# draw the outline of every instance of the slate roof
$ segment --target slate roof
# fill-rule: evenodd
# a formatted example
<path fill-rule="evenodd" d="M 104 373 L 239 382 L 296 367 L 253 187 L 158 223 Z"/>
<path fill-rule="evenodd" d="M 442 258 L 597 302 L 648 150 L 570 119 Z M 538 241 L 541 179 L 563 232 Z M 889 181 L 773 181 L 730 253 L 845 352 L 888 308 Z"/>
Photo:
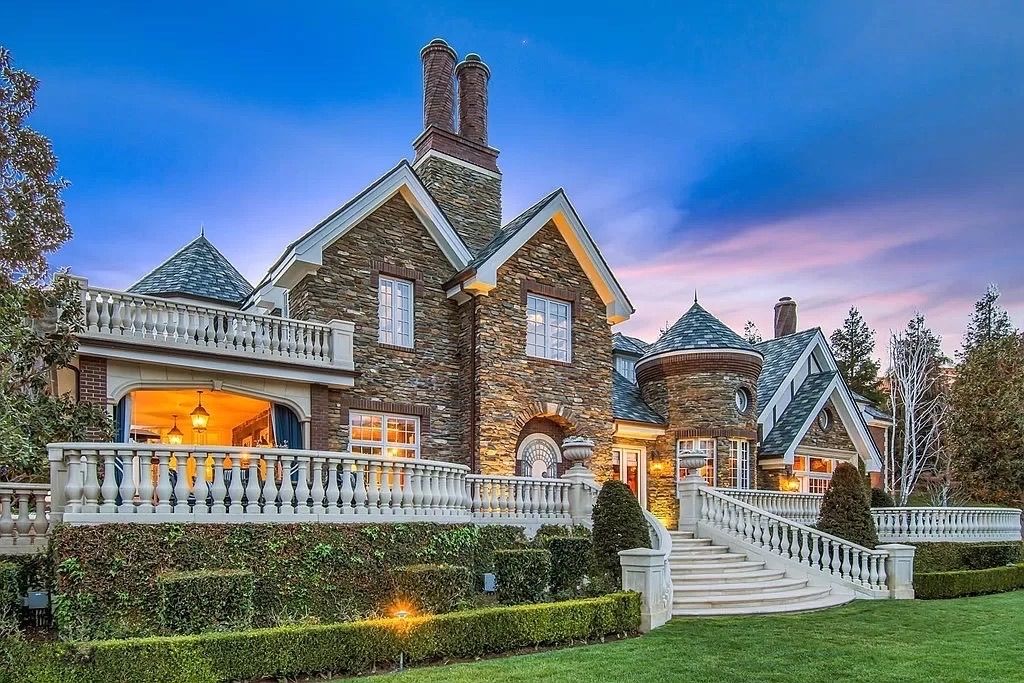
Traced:
<path fill-rule="evenodd" d="M 252 286 L 227 259 L 203 234 L 186 245 L 130 287 L 129 292 L 158 296 L 179 296 L 192 297 L 238 306 L 253 290 Z"/>
<path fill-rule="evenodd" d="M 779 420 L 762 442 L 759 451 L 759 456 L 782 456 L 797 437 L 800 429 L 810 416 L 813 409 L 831 382 L 838 374 L 833 371 L 810 374 L 797 391 L 796 395 L 786 408 Z"/>
<path fill-rule="evenodd" d="M 881 420 L 892 421 L 893 416 L 880 409 L 874 401 L 851 389 L 850 392 L 854 399 L 862 410 L 872 417 Z"/>
<path fill-rule="evenodd" d="M 652 345 L 647 350 L 644 359 L 660 353 L 683 350 L 708 349 L 729 349 L 751 351 L 756 351 L 756 348 L 695 302 L 687 312 L 674 324 Z"/>
<path fill-rule="evenodd" d="M 500 229 L 491 240 L 474 257 L 466 268 L 475 268 L 482 264 L 510 240 L 551 201 L 562 191 L 560 187 L 552 192 L 524 211 Z"/>
<path fill-rule="evenodd" d="M 786 376 L 820 328 L 812 328 L 797 333 L 759 343 L 755 348 L 763 354 L 763 364 L 758 383 L 758 411 L 767 403 L 780 387 Z"/>
<path fill-rule="evenodd" d="M 666 424 L 664 418 L 655 411 L 642 399 L 639 387 L 617 371 L 612 370 L 613 382 L 613 393 L 612 397 L 613 411 L 613 418 L 618 419 L 660 425 Z"/>
<path fill-rule="evenodd" d="M 643 355 L 650 346 L 650 344 L 638 338 L 625 335 L 619 332 L 615 332 L 612 338 L 613 352 L 626 353 L 639 356 Z"/>

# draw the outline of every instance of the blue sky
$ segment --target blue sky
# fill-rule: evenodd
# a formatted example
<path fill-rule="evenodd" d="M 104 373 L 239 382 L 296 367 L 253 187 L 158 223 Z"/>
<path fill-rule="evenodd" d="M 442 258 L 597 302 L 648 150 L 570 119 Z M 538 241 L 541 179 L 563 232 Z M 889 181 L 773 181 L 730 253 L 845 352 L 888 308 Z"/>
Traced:
<path fill-rule="evenodd" d="M 19 65 L 42 79 L 34 126 L 51 137 L 71 187 L 64 196 L 76 238 L 54 260 L 104 286 L 125 287 L 206 226 L 207 235 L 254 282 L 288 242 L 404 157 L 421 128 L 419 48 L 435 35 L 445 37 L 460 54 L 477 51 L 492 68 L 490 140 L 501 152 L 506 218 L 556 186 L 565 187 L 639 311 L 622 329 L 649 339 L 686 309 L 696 287 L 704 304 L 738 330 L 751 318 L 770 336 L 772 304 L 785 294 L 800 301 L 801 326 L 835 327 L 855 304 L 883 338 L 920 309 L 954 350 L 973 302 L 989 281 L 999 282 L 1014 320 L 1024 324 L 1024 4 L 1011 2 L 546 3 L 470 3 L 433 1 L 428 3 L 70 3 L 34 2 L 7 9 L 0 37 Z"/>

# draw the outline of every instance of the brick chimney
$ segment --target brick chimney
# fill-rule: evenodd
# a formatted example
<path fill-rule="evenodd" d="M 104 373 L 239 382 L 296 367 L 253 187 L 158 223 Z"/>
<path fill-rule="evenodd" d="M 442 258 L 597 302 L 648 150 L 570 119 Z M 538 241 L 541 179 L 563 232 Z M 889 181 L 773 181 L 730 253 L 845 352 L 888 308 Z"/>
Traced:
<path fill-rule="evenodd" d="M 775 305 L 774 309 L 775 313 L 774 320 L 774 337 L 779 338 L 796 333 L 797 325 L 797 303 L 790 297 L 782 297 Z"/>
<path fill-rule="evenodd" d="M 441 206 L 472 253 L 477 253 L 492 239 L 500 227 L 501 213 L 501 175 L 497 165 L 498 150 L 487 145 L 489 69 L 477 54 L 470 53 L 456 66 L 456 52 L 443 40 L 437 37 L 422 49 L 424 109 L 424 130 L 413 143 L 415 153 L 414 170 Z M 456 76 L 458 80 L 458 126 L 454 123 Z"/>

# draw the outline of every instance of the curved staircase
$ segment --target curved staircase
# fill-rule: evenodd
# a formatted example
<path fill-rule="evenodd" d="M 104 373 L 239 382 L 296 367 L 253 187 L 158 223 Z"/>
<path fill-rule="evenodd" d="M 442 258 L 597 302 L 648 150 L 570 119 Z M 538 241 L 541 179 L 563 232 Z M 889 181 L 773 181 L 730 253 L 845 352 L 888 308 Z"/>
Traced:
<path fill-rule="evenodd" d="M 732 552 L 728 547 L 714 544 L 708 538 L 695 538 L 692 533 L 671 531 L 672 549 L 668 559 L 673 587 L 672 616 L 715 616 L 776 613 L 815 610 L 839 605 L 854 600 L 854 593 L 835 586 L 812 586 L 806 578 L 788 576 L 785 570 L 766 568 L 765 562 L 748 558 L 746 554 Z"/>

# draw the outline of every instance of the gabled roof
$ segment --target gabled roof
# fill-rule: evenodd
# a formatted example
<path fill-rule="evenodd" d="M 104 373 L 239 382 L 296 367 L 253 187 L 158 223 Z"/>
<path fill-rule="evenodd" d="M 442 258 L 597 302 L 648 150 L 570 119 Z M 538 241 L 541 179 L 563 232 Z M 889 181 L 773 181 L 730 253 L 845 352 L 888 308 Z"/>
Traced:
<path fill-rule="evenodd" d="M 464 292 L 484 294 L 497 286 L 497 270 L 541 229 L 550 222 L 556 227 L 606 306 L 608 321 L 614 324 L 628 319 L 634 310 L 623 289 L 614 276 L 599 249 L 563 190 L 559 188 L 530 207 L 500 229 L 495 236 L 449 283 L 449 296 L 457 297 Z"/>
<path fill-rule="evenodd" d="M 638 386 L 616 371 L 612 369 L 613 383 L 613 392 L 612 397 L 613 415 L 615 419 L 659 425 L 665 425 L 665 419 L 651 408 L 643 399 Z"/>
<path fill-rule="evenodd" d="M 836 372 L 831 371 L 808 375 L 778 421 L 760 445 L 759 454 L 763 456 L 784 456 L 794 442 L 802 437 L 803 428 L 815 413 L 815 409 L 822 401 L 823 395 L 833 387 L 833 382 L 838 376 Z"/>
<path fill-rule="evenodd" d="M 767 405 L 784 381 L 786 376 L 814 338 L 820 328 L 812 328 L 797 333 L 769 340 L 759 343 L 754 347 L 763 354 L 763 362 L 761 374 L 758 383 L 758 411 L 763 406 Z"/>
<path fill-rule="evenodd" d="M 228 260 L 204 235 L 199 235 L 126 290 L 138 294 L 158 296 L 177 296 L 195 298 L 236 306 L 240 305 L 253 290 L 252 286 Z"/>
<path fill-rule="evenodd" d="M 851 389 L 851 393 L 854 399 L 860 406 L 863 413 L 867 416 L 877 420 L 891 422 L 893 418 L 892 414 L 887 413 L 879 408 L 877 404 L 869 398 Z"/>
<path fill-rule="evenodd" d="M 613 352 L 624 353 L 639 356 L 643 355 L 650 346 L 650 344 L 638 338 L 629 336 L 619 332 L 614 332 L 612 339 Z"/>
<path fill-rule="evenodd" d="M 682 316 L 652 345 L 647 349 L 641 361 L 663 354 L 681 351 L 725 349 L 757 354 L 757 350 L 748 342 L 695 302 L 686 313 Z"/>

